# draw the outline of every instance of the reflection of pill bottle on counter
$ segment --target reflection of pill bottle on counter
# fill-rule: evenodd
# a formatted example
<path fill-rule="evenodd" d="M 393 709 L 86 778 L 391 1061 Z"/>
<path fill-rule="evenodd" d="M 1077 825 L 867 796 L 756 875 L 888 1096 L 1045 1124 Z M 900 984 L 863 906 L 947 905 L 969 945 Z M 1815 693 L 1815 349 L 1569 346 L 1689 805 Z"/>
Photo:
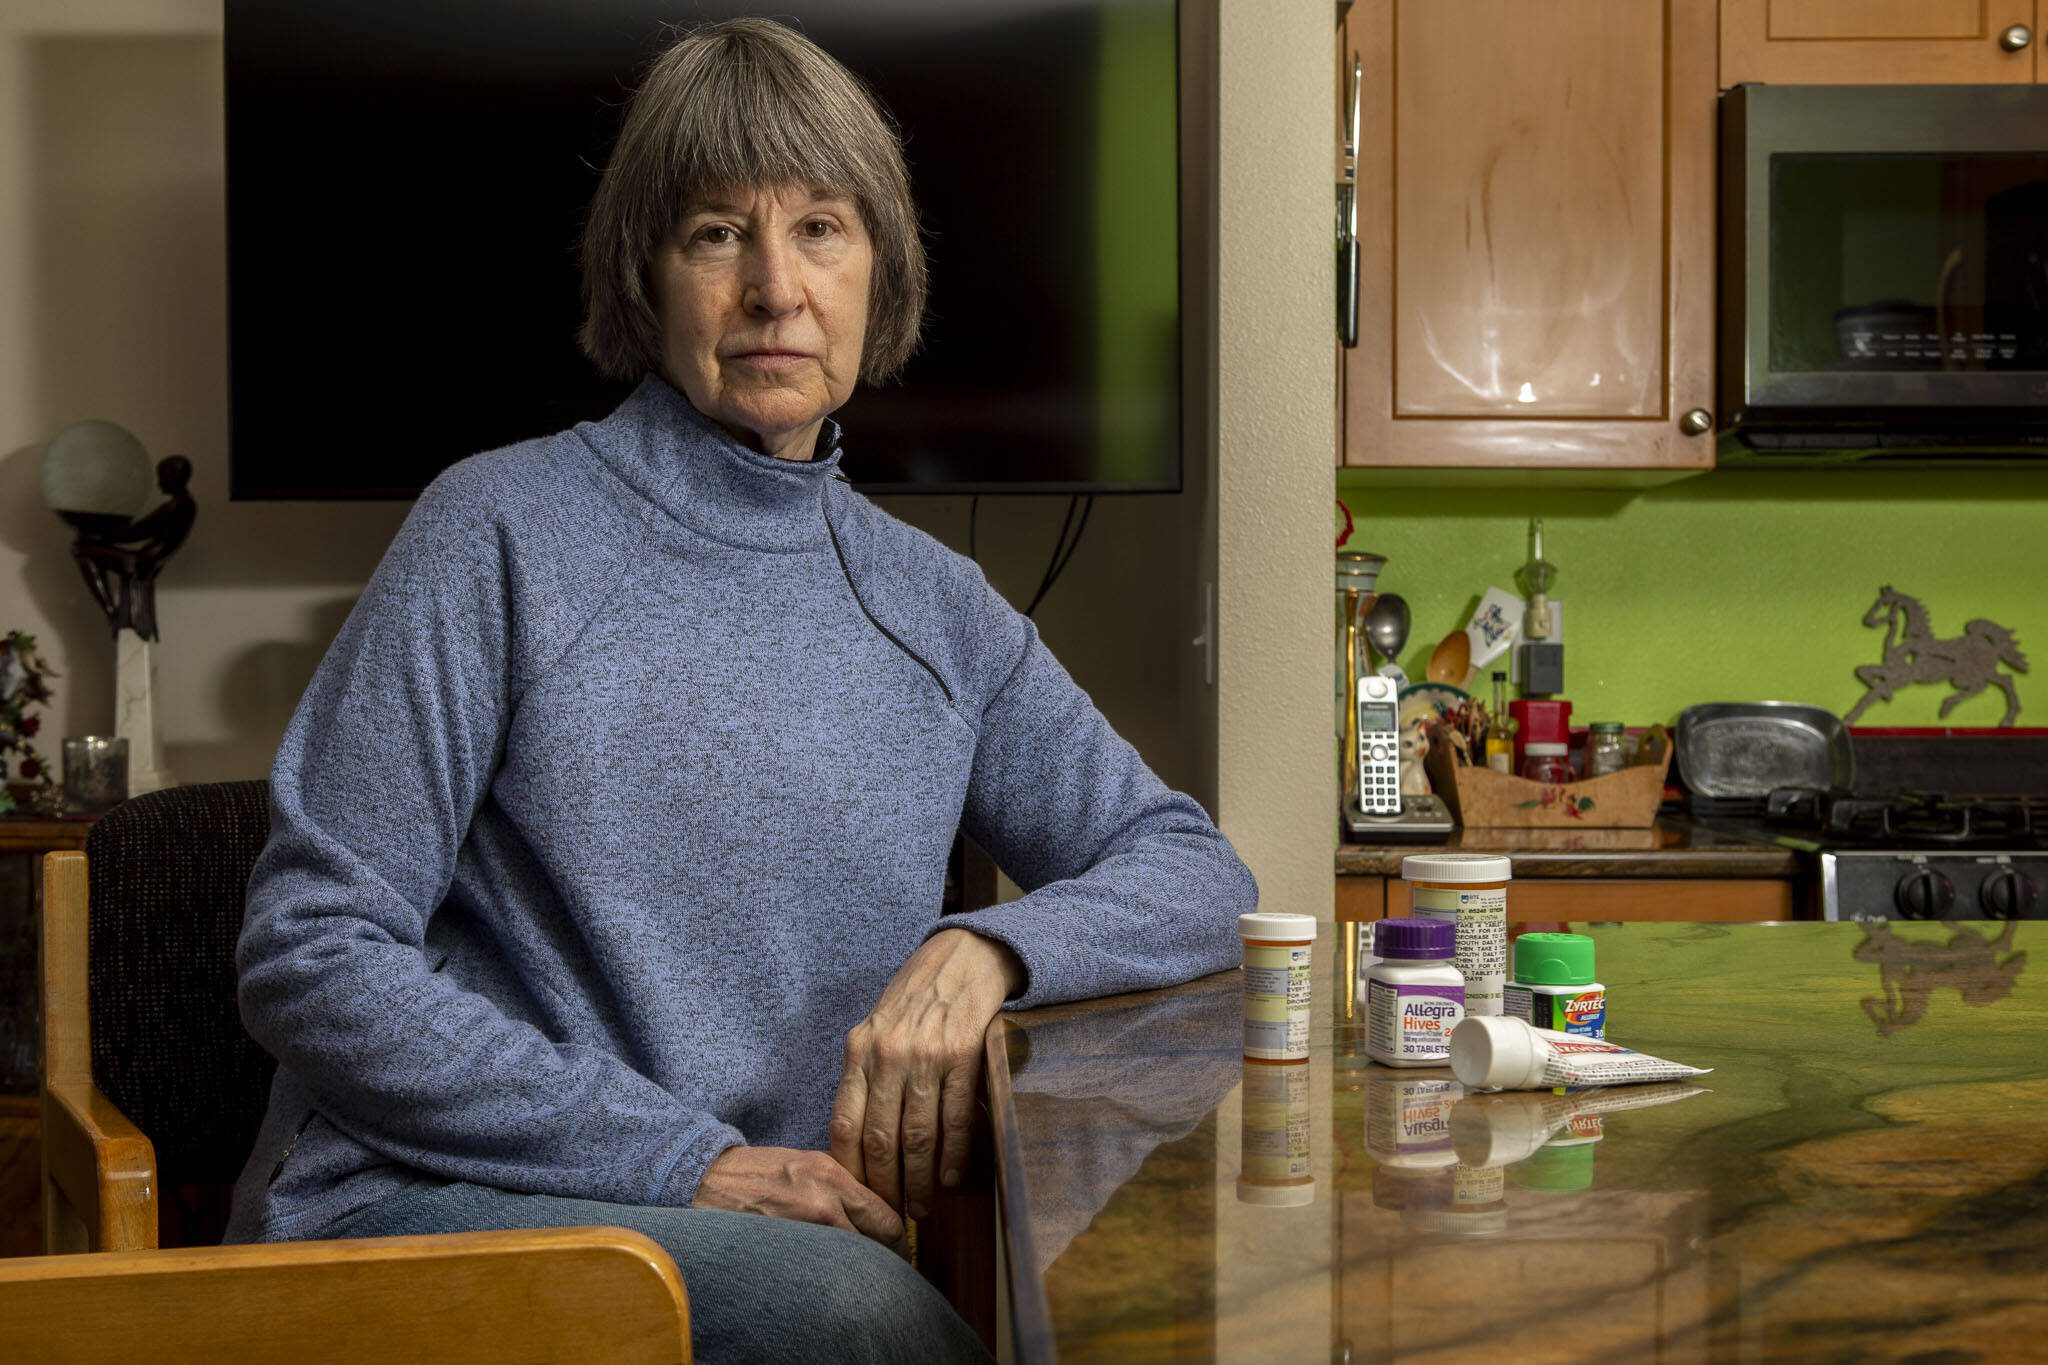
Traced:
<path fill-rule="evenodd" d="M 1456 949 L 1453 961 L 1465 981 L 1465 1013 L 1496 1016 L 1502 1012 L 1502 992 L 1507 973 L 1506 906 L 1512 863 L 1505 855 L 1446 853 L 1404 857 L 1401 877 L 1408 882 L 1413 916 L 1456 925 Z"/>
<path fill-rule="evenodd" d="M 1593 1144 L 1582 1143 L 1549 1143 L 1530 1157 L 1508 1169 L 1518 1187 L 1551 1192 L 1575 1192 L 1590 1188 L 1594 1184 L 1595 1150 Z"/>
<path fill-rule="evenodd" d="M 1526 933 L 1513 941 L 1514 978 L 1503 991 L 1504 1014 L 1519 1018 L 1536 1028 L 1604 1038 L 1605 997 L 1603 985 L 1594 979 L 1595 942 L 1586 935 L 1570 933 Z"/>
<path fill-rule="evenodd" d="M 1451 1112 L 1464 1096 L 1464 1087 L 1446 1070 L 1396 1072 L 1375 1068 L 1365 1074 L 1365 1114 L 1364 1137 L 1368 1154 L 1381 1166 L 1418 1169 L 1446 1167 L 1457 1161 L 1451 1137 Z"/>
<path fill-rule="evenodd" d="M 1264 1205 L 1294 1206 L 1313 1202 L 1315 1181 L 1311 1172 L 1310 1066 L 1270 1066 L 1248 1060 L 1243 1064 L 1240 1175 L 1236 1187 L 1240 1202 Z"/>
<path fill-rule="evenodd" d="M 1544 1146 L 1526 1160 L 1510 1168 L 1517 1175 L 1517 1183 L 1527 1188 L 1564 1192 L 1588 1189 L 1593 1183 L 1596 1144 L 1604 1139 L 1604 1114 L 1575 1111 Z"/>
<path fill-rule="evenodd" d="M 1455 926 L 1430 919 L 1387 919 L 1379 922 L 1374 940 L 1380 959 L 1367 973 L 1366 1024 L 1368 1055 L 1375 1061 L 1394 1067 L 1442 1067 L 1448 1064 L 1450 1034 L 1465 1014 L 1465 979 L 1451 963 L 1456 937 Z"/>
<path fill-rule="evenodd" d="M 1380 1165 L 1374 1168 L 1372 1179 L 1372 1203 L 1377 1209 L 1407 1213 L 1419 1210 L 1447 1207 L 1453 1198 L 1452 1166 L 1420 1168 Z"/>
<path fill-rule="evenodd" d="M 1243 1057 L 1253 1060 L 1275 1062 L 1304 1062 L 1308 1055 L 1311 1001 L 1311 950 L 1318 923 L 1311 916 L 1269 912 L 1240 914 L 1237 925 L 1243 944 Z"/>
<path fill-rule="evenodd" d="M 1492 1236 L 1506 1232 L 1508 1225 L 1505 1171 L 1496 1167 L 1469 1167 L 1459 1163 L 1452 1168 L 1451 1198 L 1446 1204 L 1405 1210 L 1403 1222 L 1418 1231 L 1468 1236 Z"/>

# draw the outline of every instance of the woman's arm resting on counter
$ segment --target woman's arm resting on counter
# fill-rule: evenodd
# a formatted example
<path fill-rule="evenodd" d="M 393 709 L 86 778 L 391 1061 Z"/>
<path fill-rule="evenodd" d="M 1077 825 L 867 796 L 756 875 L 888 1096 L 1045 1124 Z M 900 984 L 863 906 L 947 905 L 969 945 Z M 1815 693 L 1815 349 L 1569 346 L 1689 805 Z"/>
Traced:
<path fill-rule="evenodd" d="M 1009 1003 L 1017 1009 L 1173 984 L 1236 965 L 1236 915 L 1256 908 L 1257 892 L 1251 874 L 1196 801 L 1165 786 L 1115 731 L 1039 639 L 1030 623 L 989 590 L 984 628 L 992 638 L 1012 642 L 1008 651 L 991 650 L 1007 666 L 979 720 L 979 736 L 963 818 L 963 827 L 1024 890 L 1023 898 L 945 921 L 1007 944 L 1026 969 L 1026 989 Z"/>
<path fill-rule="evenodd" d="M 1029 891 L 1020 901 L 945 918 L 892 982 L 870 1017 L 849 1034 L 845 1072 L 830 1124 L 834 1156 L 872 1189 L 917 1217 L 928 1205 L 935 1166 L 943 1183 L 954 1185 L 964 1173 L 985 1028 L 1005 1001 L 1028 1006 L 1173 984 L 1222 969 L 1238 960 L 1235 917 L 1257 903 L 1252 876 L 1194 801 L 1167 789 L 1111 727 L 1038 639 L 1030 623 L 984 586 L 984 632 L 1013 644 L 983 714 L 962 825 Z"/>

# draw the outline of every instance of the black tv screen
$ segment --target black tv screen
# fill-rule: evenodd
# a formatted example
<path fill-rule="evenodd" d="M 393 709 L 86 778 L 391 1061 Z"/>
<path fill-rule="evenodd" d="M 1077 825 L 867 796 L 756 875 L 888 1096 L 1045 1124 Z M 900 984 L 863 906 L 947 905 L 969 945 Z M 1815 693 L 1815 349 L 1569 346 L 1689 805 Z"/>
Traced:
<path fill-rule="evenodd" d="M 1176 33 L 1173 0 L 796 0 L 760 5 L 598 0 L 225 0 L 233 496 L 247 499 L 408 497 L 461 457 L 604 415 L 629 387 L 601 380 L 573 342 L 580 319 L 577 235 L 635 79 L 680 25 L 753 12 L 791 20 L 868 82 L 900 124 L 932 261 L 925 342 L 898 384 L 860 389 L 842 410 L 848 476 L 869 492 L 1168 491 L 1181 486 Z"/>

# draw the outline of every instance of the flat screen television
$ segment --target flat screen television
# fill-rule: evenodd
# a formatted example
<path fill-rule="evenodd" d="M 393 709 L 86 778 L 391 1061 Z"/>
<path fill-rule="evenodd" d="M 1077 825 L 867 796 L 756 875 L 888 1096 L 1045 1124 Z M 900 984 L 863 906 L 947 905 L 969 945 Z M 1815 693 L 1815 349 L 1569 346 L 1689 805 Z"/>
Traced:
<path fill-rule="evenodd" d="M 842 411 L 848 476 L 868 492 L 1169 492 L 1181 486 L 1176 14 L 1173 0 L 794 0 L 759 5 L 586 0 L 225 0 L 233 492 L 237 499 L 408 498 L 458 458 L 605 415 L 628 387 L 601 380 L 578 350 L 577 233 L 636 77 L 680 25 L 753 12 L 791 20 L 868 82 L 901 125 L 932 264 L 926 340 L 898 384 L 859 391 Z"/>

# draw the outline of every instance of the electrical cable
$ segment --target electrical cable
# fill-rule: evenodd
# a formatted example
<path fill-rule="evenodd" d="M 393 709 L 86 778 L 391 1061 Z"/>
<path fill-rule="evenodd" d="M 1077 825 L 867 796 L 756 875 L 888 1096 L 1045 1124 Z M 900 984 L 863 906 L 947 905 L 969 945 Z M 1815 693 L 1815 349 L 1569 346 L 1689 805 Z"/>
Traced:
<path fill-rule="evenodd" d="M 1064 572 L 1078 546 L 1092 512 L 1094 498 L 1091 494 L 1082 501 L 1080 519 L 1065 554 L 1060 560 L 1058 568 L 1054 572 L 1052 580 L 1056 581 Z"/>
<path fill-rule="evenodd" d="M 1066 568 L 1079 544 L 1093 507 L 1094 495 L 1078 496 L 1070 498 L 1069 506 L 1045 573 L 1038 589 L 1023 613 L 1027 618 L 1032 616 Z M 1081 512 L 1078 524 L 1074 521 L 1077 509 Z"/>
<path fill-rule="evenodd" d="M 1080 499 L 1076 496 L 1070 498 L 1066 514 L 1056 539 L 1049 561 L 1036 590 L 1029 603 L 1023 610 L 1026 616 L 1030 618 L 1043 600 L 1056 577 L 1067 539 L 1071 531 Z"/>

